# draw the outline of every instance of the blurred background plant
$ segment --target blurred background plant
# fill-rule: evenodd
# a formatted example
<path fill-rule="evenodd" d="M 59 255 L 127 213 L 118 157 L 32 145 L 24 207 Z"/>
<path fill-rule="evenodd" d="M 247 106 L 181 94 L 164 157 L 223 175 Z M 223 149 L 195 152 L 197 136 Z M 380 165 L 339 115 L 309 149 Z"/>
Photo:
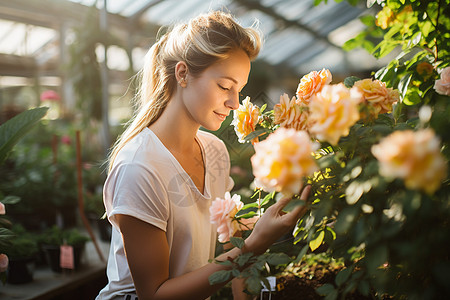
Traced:
<path fill-rule="evenodd" d="M 19 141 L 24 136 L 44 117 L 48 109 L 45 107 L 28 110 L 17 115 L 0 126 L 0 167 L 1 167 L 10 154 L 13 148 Z M 5 204 L 16 204 L 20 199 L 19 197 L 12 195 L 6 195 L 0 191 L 0 250 L 1 262 L 0 279 L 4 284 L 6 280 L 6 274 L 5 272 L 8 266 L 9 259 L 5 252 L 20 251 L 20 247 L 13 247 L 14 243 L 17 239 L 11 230 L 12 224 L 9 219 L 5 217 L 6 211 Z M 32 246 L 28 249 L 32 252 Z M 9 254 L 14 256 L 14 253 Z"/>

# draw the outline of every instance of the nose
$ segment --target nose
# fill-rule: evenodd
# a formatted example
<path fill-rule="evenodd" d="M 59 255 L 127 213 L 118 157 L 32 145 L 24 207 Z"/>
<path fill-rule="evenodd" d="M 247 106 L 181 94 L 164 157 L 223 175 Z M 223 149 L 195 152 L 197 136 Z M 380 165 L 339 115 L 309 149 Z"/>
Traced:
<path fill-rule="evenodd" d="M 239 108 L 239 93 L 233 93 L 229 96 L 231 97 L 226 101 L 225 105 L 232 110 L 235 110 Z"/>

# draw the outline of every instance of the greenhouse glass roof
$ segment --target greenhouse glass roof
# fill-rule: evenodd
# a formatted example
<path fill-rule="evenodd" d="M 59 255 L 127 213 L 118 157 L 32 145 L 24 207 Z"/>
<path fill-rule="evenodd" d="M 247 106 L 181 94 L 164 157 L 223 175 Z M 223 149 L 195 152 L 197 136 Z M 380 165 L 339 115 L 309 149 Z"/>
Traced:
<path fill-rule="evenodd" d="M 70 33 L 61 34 L 63 28 L 69 27 L 79 22 L 90 6 L 96 5 L 101 11 L 105 2 L 108 13 L 108 20 L 111 30 L 122 30 L 122 37 L 126 37 L 132 45 L 135 62 L 135 69 L 140 68 L 139 64 L 145 51 L 155 39 L 154 32 L 142 30 L 144 24 L 157 28 L 164 25 L 186 20 L 200 13 L 215 9 L 230 11 L 244 25 L 251 25 L 257 20 L 265 38 L 263 49 L 259 57 L 270 65 L 288 69 L 300 75 L 315 69 L 328 68 L 333 71 L 346 73 L 373 70 L 383 65 L 363 50 L 355 50 L 347 53 L 341 49 L 342 44 L 363 29 L 364 25 L 359 20 L 360 15 L 374 12 L 367 9 L 364 4 L 353 7 L 345 1 L 337 2 L 329 0 L 315 6 L 312 0 L 153 0 L 9 0 L 0 0 L 0 76 L 31 76 L 27 72 L 16 67 L 39 65 L 41 72 L 53 75 L 54 64 L 61 60 L 61 40 L 70 40 Z M 109 68 L 119 70 L 128 69 L 126 53 L 117 47 L 108 53 Z M 130 24 L 139 24 L 141 29 L 136 34 Z"/>

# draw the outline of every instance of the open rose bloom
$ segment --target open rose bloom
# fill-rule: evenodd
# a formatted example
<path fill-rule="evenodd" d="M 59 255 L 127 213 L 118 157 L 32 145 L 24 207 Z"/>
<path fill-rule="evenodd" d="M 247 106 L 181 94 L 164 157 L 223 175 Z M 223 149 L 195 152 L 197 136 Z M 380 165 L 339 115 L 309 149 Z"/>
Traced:
<path fill-rule="evenodd" d="M 287 196 L 299 193 L 302 187 L 303 178 L 314 173 L 318 168 L 314 159 L 312 152 L 318 149 L 319 145 L 312 142 L 308 134 L 304 131 L 297 131 L 293 129 L 279 128 L 267 137 L 267 139 L 255 145 L 255 153 L 251 158 L 252 167 L 256 185 L 269 192 L 276 191 L 280 192 Z"/>
<path fill-rule="evenodd" d="M 398 90 L 394 90 L 391 88 L 387 88 L 385 83 L 378 80 L 367 79 L 363 79 L 356 82 L 354 85 L 362 94 L 364 99 L 365 104 L 369 106 L 373 118 L 377 118 L 378 114 L 388 113 L 392 111 L 393 105 L 399 101 L 399 95 Z"/>
<path fill-rule="evenodd" d="M 288 94 L 283 94 L 280 98 L 280 102 L 274 106 L 274 123 L 286 128 L 293 128 L 297 130 L 307 130 L 308 109 L 303 103 L 299 103 L 295 96 L 290 100 Z"/>
<path fill-rule="evenodd" d="M 219 242 L 223 243 L 229 241 L 230 239 L 240 228 L 238 221 L 234 218 L 236 214 L 243 206 L 239 195 L 235 195 L 231 196 L 228 191 L 225 195 L 224 199 L 216 198 L 212 203 L 210 210 L 210 219 L 211 223 L 217 225 L 217 231 L 219 235 Z"/>
<path fill-rule="evenodd" d="M 311 97 L 316 93 L 320 92 L 323 87 L 331 82 L 332 78 L 331 72 L 327 69 L 323 69 L 319 72 L 313 71 L 302 77 L 296 91 L 298 101 L 307 105 L 308 105 Z"/>
<path fill-rule="evenodd" d="M 246 97 L 243 101 L 239 108 L 234 111 L 234 118 L 231 125 L 234 125 L 235 131 L 238 137 L 239 142 L 244 143 L 244 140 L 247 135 L 254 131 L 259 120 L 260 114 L 260 110 L 257 106 L 250 102 L 250 97 Z M 255 139 L 251 142 L 256 142 L 257 140 Z"/>
<path fill-rule="evenodd" d="M 392 178 L 400 178 L 404 180 L 406 188 L 417 190 L 423 190 L 431 195 L 438 189 L 446 175 L 446 162 L 443 156 L 440 152 L 440 142 L 431 129 L 426 129 L 415 132 L 411 130 L 397 131 L 382 140 L 379 144 L 372 146 L 372 152 L 379 162 L 381 175 Z"/>
<path fill-rule="evenodd" d="M 436 92 L 442 95 L 445 95 L 450 96 L 450 67 L 445 67 L 440 74 L 440 79 L 435 81 L 434 88 Z"/>
<path fill-rule="evenodd" d="M 311 134 L 321 141 L 326 141 L 335 146 L 341 137 L 348 135 L 350 129 L 360 118 L 358 106 L 362 99 L 362 95 L 356 88 L 348 89 L 341 83 L 336 85 L 325 85 L 321 91 L 312 97 L 309 106 L 310 111 L 309 122 L 309 130 Z"/>

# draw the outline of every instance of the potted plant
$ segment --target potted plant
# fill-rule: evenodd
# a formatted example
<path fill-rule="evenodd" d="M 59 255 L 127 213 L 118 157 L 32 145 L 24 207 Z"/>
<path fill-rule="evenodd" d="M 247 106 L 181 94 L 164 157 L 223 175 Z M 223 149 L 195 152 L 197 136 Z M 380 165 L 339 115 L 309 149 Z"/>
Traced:
<path fill-rule="evenodd" d="M 44 231 L 39 238 L 39 242 L 40 246 L 44 252 L 48 263 L 52 271 L 57 272 L 62 272 L 60 257 L 61 255 L 61 245 L 73 246 L 73 265 L 75 270 L 79 268 L 82 255 L 84 251 L 84 247 L 89 238 L 80 232 L 77 228 L 67 229 L 62 229 L 56 225 Z"/>
<path fill-rule="evenodd" d="M 9 263 L 7 273 L 7 282 L 14 284 L 20 284 L 29 282 L 33 280 L 33 276 L 35 264 L 36 255 L 38 252 L 38 247 L 37 242 L 33 234 L 27 231 L 20 225 L 13 225 L 12 231 L 14 235 L 10 240 L 9 244 L 5 249 L 5 253 L 9 259 Z"/>

